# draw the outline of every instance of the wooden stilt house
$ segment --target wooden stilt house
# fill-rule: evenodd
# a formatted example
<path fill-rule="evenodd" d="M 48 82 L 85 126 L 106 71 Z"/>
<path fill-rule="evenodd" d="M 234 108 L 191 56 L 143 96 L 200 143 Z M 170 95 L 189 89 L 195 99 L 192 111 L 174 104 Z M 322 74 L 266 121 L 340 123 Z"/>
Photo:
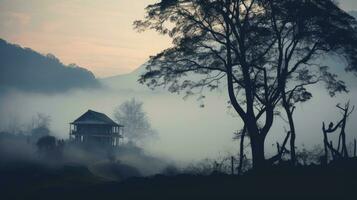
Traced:
<path fill-rule="evenodd" d="M 119 139 L 122 138 L 123 130 L 123 126 L 115 122 L 106 115 L 102 113 L 91 110 L 89 110 L 72 122 L 70 124 L 70 139 L 76 143 L 82 143 L 94 145 L 113 146 L 119 146 Z"/>

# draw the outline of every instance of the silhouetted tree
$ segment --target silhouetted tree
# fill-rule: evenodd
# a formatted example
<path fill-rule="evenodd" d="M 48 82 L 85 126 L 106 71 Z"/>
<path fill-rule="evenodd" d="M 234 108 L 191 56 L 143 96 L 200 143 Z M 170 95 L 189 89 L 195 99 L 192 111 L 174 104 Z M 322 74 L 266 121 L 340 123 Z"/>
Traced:
<path fill-rule="evenodd" d="M 330 150 L 333 160 L 347 158 L 349 157 L 347 148 L 346 139 L 346 133 L 345 131 L 347 120 L 350 115 L 353 111 L 354 109 L 354 105 L 351 110 L 350 106 L 349 103 L 350 102 L 346 103 L 344 107 L 341 107 L 338 103 L 336 107 L 342 111 L 342 119 L 335 125 L 334 123 L 330 122 L 329 126 L 326 128 L 324 121 L 322 127 L 322 128 L 324 139 L 325 158 L 324 159 L 325 162 L 328 163 L 328 150 Z M 332 141 L 329 141 L 327 133 L 328 134 L 330 134 L 336 131 L 339 127 L 340 129 L 340 133 L 338 138 L 337 148 L 334 148 L 333 145 Z"/>
<path fill-rule="evenodd" d="M 30 125 L 32 129 L 38 127 L 49 127 L 51 121 L 51 117 L 48 115 L 41 113 L 37 113 L 37 115 L 33 116 L 31 120 L 31 124 Z"/>
<path fill-rule="evenodd" d="M 246 132 L 247 132 L 245 127 L 244 126 L 241 130 L 234 133 L 234 139 L 238 139 L 240 140 L 239 149 L 239 161 L 237 169 L 238 171 L 238 175 L 241 175 L 243 170 L 244 160 L 246 157 L 244 150 L 245 150 L 244 142 L 246 135 L 247 137 Z"/>
<path fill-rule="evenodd" d="M 8 121 L 9 119 L 6 129 L 6 131 L 10 133 L 14 133 L 13 134 L 21 132 L 21 126 L 19 122 L 19 119 L 15 116 L 10 116 L 12 117 L 8 117 Z"/>
<path fill-rule="evenodd" d="M 282 161 L 282 157 L 285 156 L 283 155 L 289 151 L 286 149 L 286 145 L 290 137 L 291 133 L 292 132 L 288 131 L 286 136 L 282 144 L 281 145 L 278 141 L 276 144 L 277 150 L 277 154 L 268 160 L 270 165 L 271 164 L 272 164 L 277 161 L 281 162 Z"/>
<path fill-rule="evenodd" d="M 325 73 L 324 77 L 329 89 L 333 91 L 335 89 L 344 90 L 344 83 L 337 80 L 333 74 L 329 73 L 326 67 L 317 66 L 311 61 L 327 53 L 336 53 L 346 59 L 349 64 L 346 69 L 355 70 L 357 38 L 355 28 L 356 23 L 355 19 L 337 7 L 332 0 L 291 0 L 287 1 L 269 0 L 161 0 L 160 2 L 150 5 L 146 8 L 147 14 L 145 20 L 134 22 L 135 27 L 140 31 L 147 29 L 152 29 L 172 37 L 174 46 L 152 57 L 147 67 L 147 72 L 141 76 L 140 81 L 151 87 L 168 86 L 168 90 L 172 92 L 185 91 L 187 95 L 198 93 L 202 95 L 203 90 L 207 88 L 211 90 L 218 88 L 225 77 L 230 103 L 245 124 L 250 140 L 254 168 L 265 166 L 264 145 L 265 139 L 274 121 L 275 109 L 277 105 L 282 99 L 284 91 L 288 93 L 287 84 L 291 81 L 304 83 L 313 79 L 315 74 Z"/>
<path fill-rule="evenodd" d="M 296 133 L 293 115 L 296 103 L 300 102 L 304 102 L 310 99 L 312 95 L 304 86 L 315 84 L 320 81 L 324 81 L 331 96 L 334 96 L 336 92 L 348 92 L 344 82 L 337 79 L 337 75 L 330 73 L 327 66 L 322 66 L 317 58 L 321 58 L 322 54 L 327 53 L 331 56 L 334 54 L 341 54 L 348 62 L 347 70 L 355 70 L 355 55 L 354 55 L 356 43 L 355 34 L 355 19 L 342 11 L 331 1 L 315 1 L 311 0 L 306 2 L 292 1 L 277 1 L 271 4 L 272 16 L 274 19 L 274 32 L 277 36 L 278 44 L 279 57 L 277 66 L 281 65 L 281 75 L 282 83 L 280 89 L 282 93 L 282 105 L 287 116 L 291 134 L 290 143 L 291 160 L 294 165 L 296 163 L 295 148 L 295 138 Z"/>
<path fill-rule="evenodd" d="M 55 154 L 56 150 L 56 138 L 52 136 L 46 135 L 48 136 L 43 136 L 39 138 L 36 144 L 37 146 L 39 155 L 45 158 L 53 158 Z"/>
<path fill-rule="evenodd" d="M 50 135 L 50 130 L 49 128 L 51 119 L 50 116 L 41 113 L 37 113 L 37 115 L 33 117 L 30 125 L 30 131 L 32 140 L 35 142 L 37 141 L 42 137 Z"/>
<path fill-rule="evenodd" d="M 38 140 L 36 144 L 40 151 L 41 150 L 53 150 L 56 146 L 56 138 L 52 136 L 44 136 L 42 137 Z"/>
<path fill-rule="evenodd" d="M 58 140 L 53 136 L 48 135 L 40 138 L 38 140 L 36 144 L 40 155 L 46 158 L 54 160 L 60 158 L 61 158 L 63 152 L 64 146 L 65 145 L 64 140 Z"/>
<path fill-rule="evenodd" d="M 118 122 L 124 125 L 124 136 L 131 141 L 136 142 L 141 141 L 148 138 L 156 136 L 156 132 L 152 129 L 147 116 L 143 109 L 143 102 L 135 100 L 133 97 L 132 99 L 121 104 L 114 112 L 115 117 Z"/>
<path fill-rule="evenodd" d="M 355 138 L 353 141 L 353 157 L 357 157 L 357 141 Z"/>

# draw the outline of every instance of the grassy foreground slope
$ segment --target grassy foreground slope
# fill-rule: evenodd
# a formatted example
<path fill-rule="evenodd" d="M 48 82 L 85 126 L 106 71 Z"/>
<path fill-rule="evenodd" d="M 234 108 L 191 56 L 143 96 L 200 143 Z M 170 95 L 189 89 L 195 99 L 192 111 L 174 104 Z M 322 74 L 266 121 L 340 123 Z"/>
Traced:
<path fill-rule="evenodd" d="M 145 178 L 131 178 L 121 182 L 109 182 L 94 176 L 85 168 L 78 166 L 67 166 L 59 168 L 46 168 L 34 165 L 28 166 L 23 164 L 11 169 L 1 166 L 0 182 L 2 199 L 124 199 L 236 199 L 355 199 L 357 195 L 357 160 L 343 161 L 345 162 L 332 163 L 328 167 L 324 167 L 313 165 L 292 168 L 288 166 L 276 166 L 261 172 L 257 172 L 251 171 L 240 177 L 221 174 L 213 174 L 209 176 L 191 175 L 184 174 L 173 176 L 158 175 Z"/>

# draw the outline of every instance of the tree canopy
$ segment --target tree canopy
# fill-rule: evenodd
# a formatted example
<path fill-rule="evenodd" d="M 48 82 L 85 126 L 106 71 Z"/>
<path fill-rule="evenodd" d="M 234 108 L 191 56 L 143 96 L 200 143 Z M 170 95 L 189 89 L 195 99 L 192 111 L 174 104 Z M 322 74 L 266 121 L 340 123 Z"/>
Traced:
<path fill-rule="evenodd" d="M 264 141 L 273 123 L 277 104 L 282 101 L 283 94 L 289 94 L 288 97 L 296 102 L 308 100 L 312 96 L 303 86 L 320 81 L 324 81 L 331 95 L 341 91 L 347 91 L 345 83 L 340 79 L 318 60 L 324 56 L 337 55 L 346 61 L 345 70 L 355 72 L 357 68 L 357 43 L 356 20 L 338 7 L 333 0 L 289 0 L 285 1 L 271 0 L 163 0 L 158 3 L 150 5 L 146 8 L 147 14 L 144 20 L 134 22 L 135 27 L 140 31 L 150 29 L 169 35 L 173 41 L 173 47 L 165 50 L 151 58 L 147 67 L 147 72 L 142 75 L 139 81 L 151 87 L 167 86 L 170 92 L 186 91 L 187 94 L 201 93 L 205 89 L 215 89 L 225 83 L 231 104 L 244 123 L 251 141 L 253 162 L 254 166 L 260 166 L 265 163 L 264 150 Z M 196 74 L 193 79 L 191 74 Z"/>
<path fill-rule="evenodd" d="M 129 141 L 134 142 L 141 142 L 145 139 L 147 139 L 156 135 L 156 132 L 152 129 L 148 119 L 147 115 L 143 109 L 143 102 L 133 99 L 126 101 L 116 108 L 114 112 L 114 116 L 118 122 L 124 125 L 124 135 Z"/>

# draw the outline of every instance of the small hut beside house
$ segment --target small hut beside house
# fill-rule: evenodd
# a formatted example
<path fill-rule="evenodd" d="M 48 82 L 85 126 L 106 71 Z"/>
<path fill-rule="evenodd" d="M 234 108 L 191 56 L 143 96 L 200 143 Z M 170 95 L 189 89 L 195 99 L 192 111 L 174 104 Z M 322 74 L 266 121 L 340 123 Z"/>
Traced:
<path fill-rule="evenodd" d="M 88 111 L 72 122 L 70 124 L 70 140 L 76 143 L 81 143 L 95 145 L 110 146 L 114 147 L 119 146 L 119 139 L 122 138 L 123 130 L 123 126 L 115 122 L 106 115 L 102 113 L 91 110 Z"/>

